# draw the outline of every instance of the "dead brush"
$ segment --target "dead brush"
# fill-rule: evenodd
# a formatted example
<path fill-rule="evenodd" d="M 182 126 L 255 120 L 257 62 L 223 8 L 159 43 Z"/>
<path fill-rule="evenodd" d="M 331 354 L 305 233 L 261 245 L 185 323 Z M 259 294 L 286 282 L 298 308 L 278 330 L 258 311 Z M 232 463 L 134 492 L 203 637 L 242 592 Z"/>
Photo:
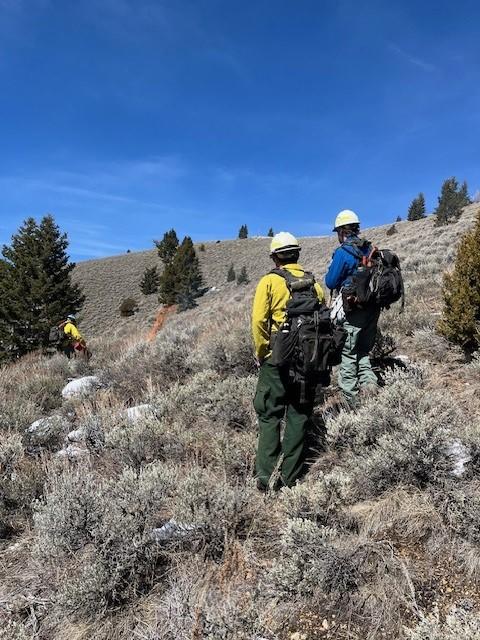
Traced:
<path fill-rule="evenodd" d="M 205 638 L 221 638 L 225 640 L 248 640 L 261 637 L 270 640 L 280 640 L 275 627 L 280 627 L 282 621 L 275 610 L 273 603 L 262 597 L 257 584 L 255 567 L 251 565 L 251 560 L 245 556 L 242 548 L 234 547 L 221 566 L 211 562 L 199 564 L 198 560 L 192 559 L 185 566 L 178 565 L 169 578 L 169 586 L 161 596 L 156 598 L 151 605 L 155 607 L 156 621 L 138 630 L 138 637 L 147 640 L 201 640 Z"/>
<path fill-rule="evenodd" d="M 404 628 L 404 633 L 407 640 L 479 640 L 480 636 L 480 616 L 477 612 L 473 610 L 470 603 L 464 602 L 451 607 L 446 616 L 441 616 L 437 606 L 431 614 L 422 618 L 418 624 L 412 628 Z"/>
<path fill-rule="evenodd" d="M 149 465 L 137 473 L 127 468 L 117 477 L 103 478 L 92 470 L 86 473 L 86 467 L 67 471 L 50 477 L 45 499 L 36 505 L 34 519 L 36 538 L 36 555 L 39 569 L 45 580 L 53 585 L 52 600 L 57 611 L 69 611 L 71 615 L 80 616 L 109 608 L 128 601 L 154 584 L 166 561 L 161 548 L 152 540 L 152 531 L 161 517 L 161 509 L 173 487 L 173 476 L 171 470 L 161 465 Z"/>
<path fill-rule="evenodd" d="M 207 469 L 192 466 L 178 483 L 173 497 L 169 505 L 174 520 L 195 527 L 201 540 L 206 557 L 217 560 L 222 559 L 227 548 L 236 540 L 263 540 L 265 532 L 269 530 L 267 516 L 262 498 L 255 489 L 253 479 L 247 486 L 236 483 L 230 485 L 226 479 L 217 476 Z"/>
<path fill-rule="evenodd" d="M 357 503 L 350 508 L 350 514 L 362 535 L 377 539 L 388 539 L 400 542 L 404 544 L 416 544 L 425 542 L 433 535 L 439 535 L 444 528 L 441 517 L 430 494 L 411 487 L 399 487 L 390 490 L 376 500 Z"/>
<path fill-rule="evenodd" d="M 386 629 L 392 634 L 400 630 L 403 616 L 408 611 L 415 616 L 419 614 L 412 578 L 405 563 L 388 541 L 375 541 L 371 539 L 342 534 L 334 529 L 318 526 L 310 521 L 299 519 L 288 520 L 281 538 L 280 554 L 266 578 L 265 588 L 273 595 L 280 594 L 291 603 L 292 608 L 298 609 L 304 607 L 310 610 L 321 607 L 335 613 L 338 637 L 342 637 L 340 628 L 345 622 L 364 629 L 364 637 L 371 639 L 381 637 L 381 632 Z"/>

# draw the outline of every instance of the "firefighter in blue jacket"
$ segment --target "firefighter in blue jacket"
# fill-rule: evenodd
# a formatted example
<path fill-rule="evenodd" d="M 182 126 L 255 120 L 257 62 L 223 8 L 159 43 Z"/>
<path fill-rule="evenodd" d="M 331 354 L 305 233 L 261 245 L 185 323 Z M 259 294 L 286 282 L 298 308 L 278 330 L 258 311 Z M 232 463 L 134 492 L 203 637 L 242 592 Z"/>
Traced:
<path fill-rule="evenodd" d="M 375 341 L 380 310 L 377 306 L 369 306 L 365 308 L 354 308 L 350 310 L 345 310 L 345 319 L 343 325 L 347 332 L 347 339 L 342 354 L 342 360 L 339 372 L 339 385 L 346 400 L 351 406 L 355 406 L 358 393 L 361 387 L 375 389 L 378 385 L 378 380 L 372 369 L 369 354 L 374 345 Z M 340 295 L 341 289 L 351 284 L 351 278 L 357 269 L 363 256 L 367 256 L 372 248 L 369 242 L 359 239 L 360 221 L 357 215 L 351 210 L 343 210 L 337 215 L 333 231 L 337 233 L 340 245 L 333 254 L 332 261 L 325 278 L 326 287 Z"/>

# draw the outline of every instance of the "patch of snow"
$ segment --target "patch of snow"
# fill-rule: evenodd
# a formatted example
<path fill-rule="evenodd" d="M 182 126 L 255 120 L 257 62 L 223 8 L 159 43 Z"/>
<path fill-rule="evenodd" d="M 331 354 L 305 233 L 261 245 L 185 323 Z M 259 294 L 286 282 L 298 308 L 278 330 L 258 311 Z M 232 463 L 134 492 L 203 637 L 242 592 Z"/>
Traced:
<path fill-rule="evenodd" d="M 451 457 L 454 464 L 454 467 L 452 471 L 452 474 L 457 477 L 461 477 L 465 472 L 465 466 L 471 459 L 470 450 L 459 440 L 455 440 L 447 447 L 447 454 Z"/>
<path fill-rule="evenodd" d="M 84 456 L 88 454 L 88 450 L 80 447 L 73 444 L 68 444 L 67 446 L 57 452 L 56 456 L 66 458 L 70 460 L 77 459 Z"/>
<path fill-rule="evenodd" d="M 151 535 L 155 542 L 160 542 L 184 537 L 199 527 L 195 525 L 179 523 L 172 518 L 161 527 L 152 530 Z"/>
<path fill-rule="evenodd" d="M 85 433 L 83 429 L 82 430 L 81 428 L 76 430 L 70 431 L 67 435 L 66 439 L 70 442 L 79 442 L 83 441 L 85 437 Z"/>
<path fill-rule="evenodd" d="M 143 418 L 147 416 L 154 416 L 155 412 L 154 406 L 150 404 L 143 404 L 135 406 L 128 408 L 125 412 L 126 416 L 129 421 L 134 423 Z"/>
<path fill-rule="evenodd" d="M 393 357 L 405 365 L 409 365 L 411 363 L 411 359 L 406 355 L 397 355 Z"/>
<path fill-rule="evenodd" d="M 65 386 L 62 391 L 62 396 L 65 398 L 79 397 L 86 396 L 98 389 L 101 385 L 99 378 L 96 376 L 85 376 L 80 378 L 74 379 Z"/>

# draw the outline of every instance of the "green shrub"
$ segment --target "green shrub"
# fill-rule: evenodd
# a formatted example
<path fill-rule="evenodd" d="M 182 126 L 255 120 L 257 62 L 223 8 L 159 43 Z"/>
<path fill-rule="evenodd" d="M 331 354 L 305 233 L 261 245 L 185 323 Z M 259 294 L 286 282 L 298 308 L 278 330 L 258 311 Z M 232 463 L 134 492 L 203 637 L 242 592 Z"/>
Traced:
<path fill-rule="evenodd" d="M 162 508 L 173 485 L 173 474 L 163 465 L 149 465 L 137 473 L 127 467 L 118 478 L 104 479 L 93 471 L 80 468 L 51 477 L 44 500 L 37 503 L 34 518 L 36 537 L 36 551 L 40 565 L 54 583 L 55 599 L 62 611 L 90 614 L 127 601 L 139 592 L 148 591 L 158 578 L 157 567 L 167 562 L 162 550 L 152 539 L 152 529 L 158 525 Z"/>
<path fill-rule="evenodd" d="M 228 270 L 227 275 L 227 282 L 234 282 L 236 279 L 236 275 L 235 271 L 234 266 L 235 265 L 231 264 Z"/>
<path fill-rule="evenodd" d="M 250 281 L 248 277 L 247 271 L 245 266 L 243 266 L 240 271 L 240 272 L 237 277 L 237 285 L 246 284 L 248 284 Z"/>
<path fill-rule="evenodd" d="M 443 293 L 444 303 L 443 315 L 439 325 L 440 332 L 449 340 L 471 353 L 477 350 L 480 345 L 480 214 L 478 214 L 475 227 L 465 235 L 459 246 L 453 273 L 445 273 Z"/>
<path fill-rule="evenodd" d="M 119 310 L 121 317 L 127 317 L 132 316 L 138 309 L 138 304 L 135 299 L 129 297 L 123 300 L 120 305 Z"/>
<path fill-rule="evenodd" d="M 158 292 L 159 287 L 160 277 L 156 266 L 145 269 L 140 285 L 140 289 L 144 295 L 150 295 Z"/>
<path fill-rule="evenodd" d="M 377 395 L 366 400 L 357 412 L 341 411 L 338 415 L 327 418 L 327 435 L 330 445 L 344 454 L 343 464 L 352 477 L 352 500 L 376 496 L 392 486 L 407 484 L 419 487 L 443 482 L 453 470 L 454 463 L 447 450 L 455 432 L 460 431 L 466 419 L 451 397 L 443 393 L 426 391 L 422 369 L 386 375 L 387 385 Z"/>

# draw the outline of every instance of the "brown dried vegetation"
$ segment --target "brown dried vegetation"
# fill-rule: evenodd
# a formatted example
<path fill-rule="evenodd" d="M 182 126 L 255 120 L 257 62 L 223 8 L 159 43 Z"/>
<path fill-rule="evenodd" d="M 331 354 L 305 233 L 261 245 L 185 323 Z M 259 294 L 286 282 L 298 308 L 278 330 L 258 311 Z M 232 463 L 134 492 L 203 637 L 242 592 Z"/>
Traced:
<path fill-rule="evenodd" d="M 386 240 L 387 225 L 368 234 L 379 246 L 389 246 L 402 256 L 407 292 L 407 309 L 402 316 L 394 309 L 382 315 L 382 329 L 410 361 L 405 368 L 384 374 L 385 385 L 377 396 L 365 397 L 357 413 L 348 412 L 331 398 L 323 411 L 327 432 L 327 451 L 318 458 L 303 483 L 274 495 L 258 495 L 252 478 L 256 423 L 251 401 L 256 381 L 247 324 L 254 281 L 269 268 L 265 238 L 208 244 L 199 255 L 208 284 L 219 289 L 204 296 L 197 309 L 169 317 L 153 341 L 146 338 L 158 308 L 135 289 L 145 267 L 156 263 L 153 251 L 78 265 L 77 274 L 88 296 L 83 326 L 98 337 L 91 343 L 94 356 L 88 365 L 33 354 L 0 371 L 0 639 L 151 640 L 286 640 L 293 637 L 353 639 L 402 638 L 417 640 L 477 639 L 480 578 L 480 401 L 478 397 L 478 357 L 466 364 L 460 352 L 434 332 L 441 306 L 442 271 L 450 266 L 457 241 L 477 210 L 472 205 L 457 224 L 434 229 L 432 219 L 396 224 L 397 233 Z M 70 377 L 97 374 L 104 386 L 89 398 L 62 400 L 61 389 Z M 323 276 L 334 242 L 326 239 L 306 239 L 303 264 Z M 122 320 L 117 335 L 104 335 L 121 299 L 129 294 L 142 301 L 136 318 Z M 33 442 L 24 430 L 36 419 L 55 415 L 53 439 Z M 234 256 L 237 267 L 246 266 L 253 282 L 243 288 L 225 284 L 225 271 Z M 72 429 L 80 435 L 80 457 L 59 457 L 55 452 Z M 471 457 L 459 474 L 459 451 Z M 137 414 L 128 410 L 146 404 Z"/>

